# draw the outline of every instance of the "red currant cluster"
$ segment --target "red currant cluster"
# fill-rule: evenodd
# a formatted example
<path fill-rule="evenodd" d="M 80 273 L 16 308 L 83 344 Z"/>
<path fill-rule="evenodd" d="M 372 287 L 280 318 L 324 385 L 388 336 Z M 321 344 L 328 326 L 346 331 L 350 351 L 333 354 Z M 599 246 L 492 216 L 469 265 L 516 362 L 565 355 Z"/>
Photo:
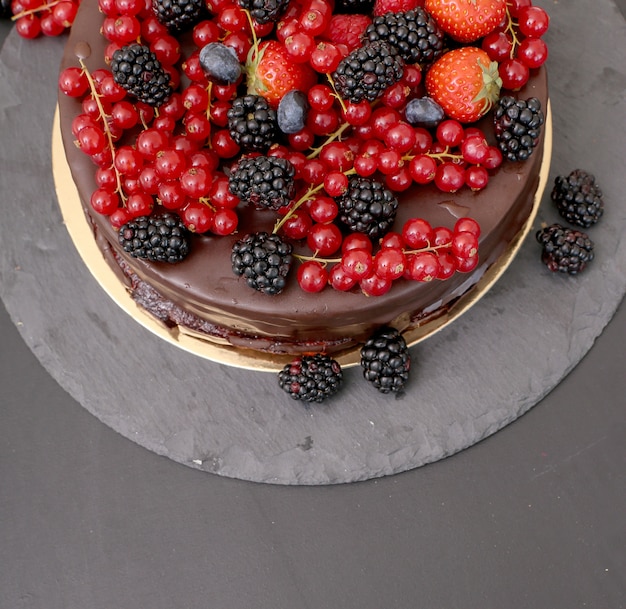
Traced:
<path fill-rule="evenodd" d="M 390 289 L 394 280 L 403 278 L 415 281 L 426 282 L 436 279 L 446 280 L 456 272 L 468 272 L 474 269 L 478 262 L 478 240 L 481 229 L 472 218 L 462 218 L 458 220 L 452 230 L 446 227 L 433 227 L 424 219 L 414 218 L 405 222 L 400 233 L 396 232 L 387 233 L 380 241 L 376 253 L 369 238 L 359 233 L 352 233 L 340 242 L 341 254 L 340 258 L 326 259 L 316 256 L 299 258 L 303 261 L 298 270 L 297 277 L 300 287 L 306 292 L 319 292 L 328 285 L 339 291 L 348 291 L 357 285 L 367 296 L 381 296 Z"/>
<path fill-rule="evenodd" d="M 38 37 L 42 34 L 46 36 L 59 36 L 73 24 L 81 0 L 12 0 L 11 5 L 12 19 L 15 23 L 16 30 L 21 37 L 31 39 Z"/>
<path fill-rule="evenodd" d="M 532 4 L 532 0 L 508 0 L 506 18 L 498 28 L 483 39 L 482 46 L 492 60 L 499 63 L 499 74 L 502 80 L 502 87 L 513 91 L 520 89 L 527 83 L 530 75 L 530 70 L 540 67 L 548 58 L 548 47 L 542 37 L 547 31 L 549 26 L 549 17 L 545 10 Z"/>

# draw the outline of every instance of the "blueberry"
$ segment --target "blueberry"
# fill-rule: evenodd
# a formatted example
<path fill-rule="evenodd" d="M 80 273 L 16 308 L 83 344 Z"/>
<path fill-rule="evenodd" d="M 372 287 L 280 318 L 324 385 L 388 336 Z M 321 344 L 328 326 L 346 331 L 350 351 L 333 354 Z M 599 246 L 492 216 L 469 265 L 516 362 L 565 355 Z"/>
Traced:
<path fill-rule="evenodd" d="M 308 108 L 307 96 L 302 92 L 294 89 L 284 95 L 279 104 L 277 111 L 277 119 L 278 125 L 281 131 L 286 134 L 298 133 L 305 125 L 306 116 Z"/>
<path fill-rule="evenodd" d="M 429 97 L 422 97 L 424 98 L 413 99 L 409 101 L 405 109 L 405 118 L 410 124 L 428 128 L 435 127 L 443 120 L 445 113 L 439 104 Z"/>
<path fill-rule="evenodd" d="M 199 59 L 201 65 L 203 69 L 208 75 L 224 84 L 231 84 L 236 82 L 239 78 L 241 74 L 242 68 L 234 49 L 218 42 L 211 42 L 202 48 L 200 52 Z"/>

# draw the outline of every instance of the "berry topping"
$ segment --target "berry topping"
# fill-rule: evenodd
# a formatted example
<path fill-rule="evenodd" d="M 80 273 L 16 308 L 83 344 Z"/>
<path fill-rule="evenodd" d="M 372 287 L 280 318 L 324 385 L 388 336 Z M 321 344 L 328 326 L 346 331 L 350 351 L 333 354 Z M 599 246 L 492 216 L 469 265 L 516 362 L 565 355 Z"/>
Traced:
<path fill-rule="evenodd" d="M 115 82 L 139 100 L 152 106 L 160 106 L 172 95 L 172 89 L 170 85 L 170 77 L 163 69 L 155 54 L 146 46 L 134 43 L 116 50 L 113 54 L 111 68 Z"/>
<path fill-rule="evenodd" d="M 536 239 L 542 246 L 542 262 L 553 272 L 560 272 L 575 275 L 583 271 L 587 265 L 594 257 L 594 244 L 590 239 L 587 234 L 581 231 L 564 227 L 558 224 L 553 224 L 540 229 L 536 234 Z"/>
<path fill-rule="evenodd" d="M 306 94 L 297 90 L 292 90 L 286 94 L 281 100 L 278 106 L 277 113 L 277 120 L 279 129 L 286 134 L 292 134 L 300 131 L 305 127 L 307 113 L 309 108 L 308 100 Z"/>
<path fill-rule="evenodd" d="M 187 232 L 183 224 L 176 215 L 169 213 L 163 213 L 150 216 L 142 216 L 128 222 L 119 228 L 119 241 L 124 250 L 133 257 L 159 262 L 176 263 L 182 261 L 189 252 Z"/>
<path fill-rule="evenodd" d="M 277 21 L 280 16 L 285 10 L 289 4 L 289 0 L 238 0 L 239 4 L 242 8 L 247 9 L 258 24 L 263 24 Z"/>
<path fill-rule="evenodd" d="M 285 366 L 278 374 L 278 385 L 295 400 L 301 400 L 307 402 L 321 402 L 335 394 L 340 388 L 343 378 L 341 367 L 337 361 L 326 355 L 318 354 L 301 356 Z"/>
<path fill-rule="evenodd" d="M 201 0 L 152 0 L 152 9 L 158 20 L 172 32 L 179 32 L 189 29 L 202 18 L 204 11 L 204 2 Z"/>
<path fill-rule="evenodd" d="M 409 350 L 404 338 L 395 328 L 387 327 L 382 327 L 367 341 L 361 349 L 361 365 L 364 378 L 382 393 L 398 392 L 403 389 L 408 379 L 411 360 Z"/>
<path fill-rule="evenodd" d="M 242 148 L 249 151 L 267 151 L 275 141 L 277 122 L 275 110 L 270 107 L 266 99 L 258 95 L 249 94 L 235 99 L 227 112 L 229 132 L 233 140 Z"/>
<path fill-rule="evenodd" d="M 595 224 L 603 214 L 604 205 L 602 192 L 593 175 L 581 169 L 576 169 L 567 176 L 556 176 L 551 196 L 561 216 L 572 224 L 587 228 Z"/>
<path fill-rule="evenodd" d="M 427 128 L 434 128 L 444 119 L 445 115 L 443 108 L 439 104 L 429 97 L 411 99 L 407 104 L 404 111 L 406 120 L 412 125 Z"/>
<path fill-rule="evenodd" d="M 511 96 L 503 96 L 499 101 L 494 112 L 495 133 L 499 148 L 504 157 L 512 161 L 524 161 L 528 159 L 537 145 L 544 119 L 540 101 L 536 98 L 530 98 L 526 100 L 517 100 Z"/>
<path fill-rule="evenodd" d="M 199 58 L 200 64 L 208 76 L 219 82 L 227 84 L 235 83 L 241 75 L 242 68 L 236 53 L 233 48 L 218 42 L 211 42 L 203 47 L 200 51 Z"/>
<path fill-rule="evenodd" d="M 243 201 L 250 203 L 259 208 L 268 208 L 277 210 L 291 202 L 295 189 L 294 181 L 295 169 L 291 163 L 286 159 L 275 157 L 255 156 L 242 158 L 233 169 L 229 178 L 229 191 Z"/>
<path fill-rule="evenodd" d="M 467 43 L 475 41 L 492 32 L 502 21 L 506 14 L 506 0 L 425 0 L 425 9 L 435 18 L 441 28 L 456 41 Z"/>
<path fill-rule="evenodd" d="M 284 289 L 293 258 L 291 244 L 284 241 L 276 234 L 269 234 L 265 232 L 260 232 L 253 234 L 248 234 L 234 244 L 232 249 L 231 258 L 232 269 L 235 275 L 244 277 L 249 287 L 265 294 L 272 295 L 278 294 Z"/>

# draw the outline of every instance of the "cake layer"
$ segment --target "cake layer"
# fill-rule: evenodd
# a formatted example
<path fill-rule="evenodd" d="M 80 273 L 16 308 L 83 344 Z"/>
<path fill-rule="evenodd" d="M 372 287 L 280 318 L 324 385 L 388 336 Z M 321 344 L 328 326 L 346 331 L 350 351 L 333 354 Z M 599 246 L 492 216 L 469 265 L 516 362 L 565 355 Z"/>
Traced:
<path fill-rule="evenodd" d="M 171 327 L 182 326 L 209 340 L 272 353 L 292 353 L 323 350 L 330 353 L 353 348 L 370 336 L 375 328 L 388 323 L 403 331 L 429 322 L 448 311 L 460 297 L 467 293 L 506 250 L 531 213 L 542 159 L 542 142 L 528 161 L 515 163 L 506 160 L 483 191 L 474 192 L 465 187 L 453 194 L 441 192 L 434 186 L 415 186 L 398 196 L 400 203 L 395 225 L 397 231 L 408 218 L 422 217 L 435 226 L 452 227 L 458 218 L 470 216 L 480 224 L 479 265 L 470 273 L 456 273 L 452 278 L 421 283 L 402 279 L 396 281 L 388 293 L 379 297 L 367 297 L 357 289 L 346 293 L 327 288 L 316 294 L 305 293 L 298 285 L 293 271 L 286 288 L 280 295 L 268 296 L 251 289 L 232 272 L 230 259 L 232 244 L 245 233 L 263 230 L 271 232 L 276 220 L 276 213 L 240 206 L 238 233 L 230 236 L 193 235 L 190 255 L 180 264 L 153 263 L 129 257 L 118 244 L 117 233 L 107 218 L 90 209 L 89 199 L 95 188 L 95 167 L 90 158 L 74 146 L 71 128 L 72 119 L 81 112 L 80 101 L 61 95 L 59 101 L 61 129 L 68 161 L 86 213 L 91 221 L 95 237 L 104 255 L 138 302 Z M 102 17 L 94 0 L 84 0 L 70 35 L 61 68 L 77 64 L 77 51 L 84 57 L 89 47 L 91 53 L 83 60 L 91 71 L 104 66 L 105 39 L 99 33 Z M 547 79 L 543 68 L 532 75 L 528 84 L 517 94 L 519 98 L 537 97 L 547 107 Z M 493 144 L 493 130 L 487 117 L 480 125 Z"/>

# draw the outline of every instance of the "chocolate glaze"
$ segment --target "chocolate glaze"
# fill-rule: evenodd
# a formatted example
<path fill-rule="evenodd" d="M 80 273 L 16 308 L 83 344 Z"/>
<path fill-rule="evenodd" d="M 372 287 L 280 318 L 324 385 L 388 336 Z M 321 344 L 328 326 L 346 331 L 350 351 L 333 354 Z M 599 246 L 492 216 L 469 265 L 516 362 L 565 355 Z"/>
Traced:
<path fill-rule="evenodd" d="M 61 94 L 59 98 L 61 129 L 67 158 L 85 210 L 103 254 L 139 303 L 169 326 L 183 325 L 222 343 L 276 353 L 292 353 L 314 350 L 336 351 L 352 347 L 363 341 L 380 325 L 389 324 L 403 330 L 448 310 L 460 297 L 474 286 L 518 233 L 531 212 L 540 170 L 543 140 L 528 161 L 521 163 L 506 162 L 490 180 L 486 189 L 476 193 L 464 188 L 453 194 L 442 193 L 433 186 L 413 187 L 401 195 L 396 225 L 398 229 L 410 217 L 424 217 L 434 226 L 452 226 L 459 217 L 472 216 L 481 226 L 478 268 L 467 274 L 457 273 L 449 280 L 424 283 L 398 280 L 386 295 L 379 297 L 366 297 L 359 291 L 344 293 L 328 288 L 317 294 L 308 294 L 299 289 L 293 272 L 286 290 L 275 296 L 266 296 L 251 289 L 232 273 L 230 261 L 231 245 L 244 233 L 259 230 L 271 231 L 276 219 L 274 212 L 239 208 L 240 224 L 237 234 L 226 237 L 193 235 L 191 253 L 182 263 L 175 265 L 152 263 L 128 257 L 118 246 L 116 232 L 106 218 L 90 210 L 89 199 L 95 187 L 95 165 L 74 144 L 71 129 L 72 119 L 81 112 L 80 103 Z M 83 60 L 91 71 L 104 66 L 105 39 L 99 33 L 102 18 L 95 0 L 83 0 L 67 44 L 60 69 L 78 64 L 76 48 L 84 58 L 86 48 L 91 48 L 91 54 Z M 539 97 L 545 110 L 547 106 L 547 78 L 543 68 L 535 72 L 518 97 Z M 489 138 L 493 137 L 489 118 L 481 125 Z"/>

